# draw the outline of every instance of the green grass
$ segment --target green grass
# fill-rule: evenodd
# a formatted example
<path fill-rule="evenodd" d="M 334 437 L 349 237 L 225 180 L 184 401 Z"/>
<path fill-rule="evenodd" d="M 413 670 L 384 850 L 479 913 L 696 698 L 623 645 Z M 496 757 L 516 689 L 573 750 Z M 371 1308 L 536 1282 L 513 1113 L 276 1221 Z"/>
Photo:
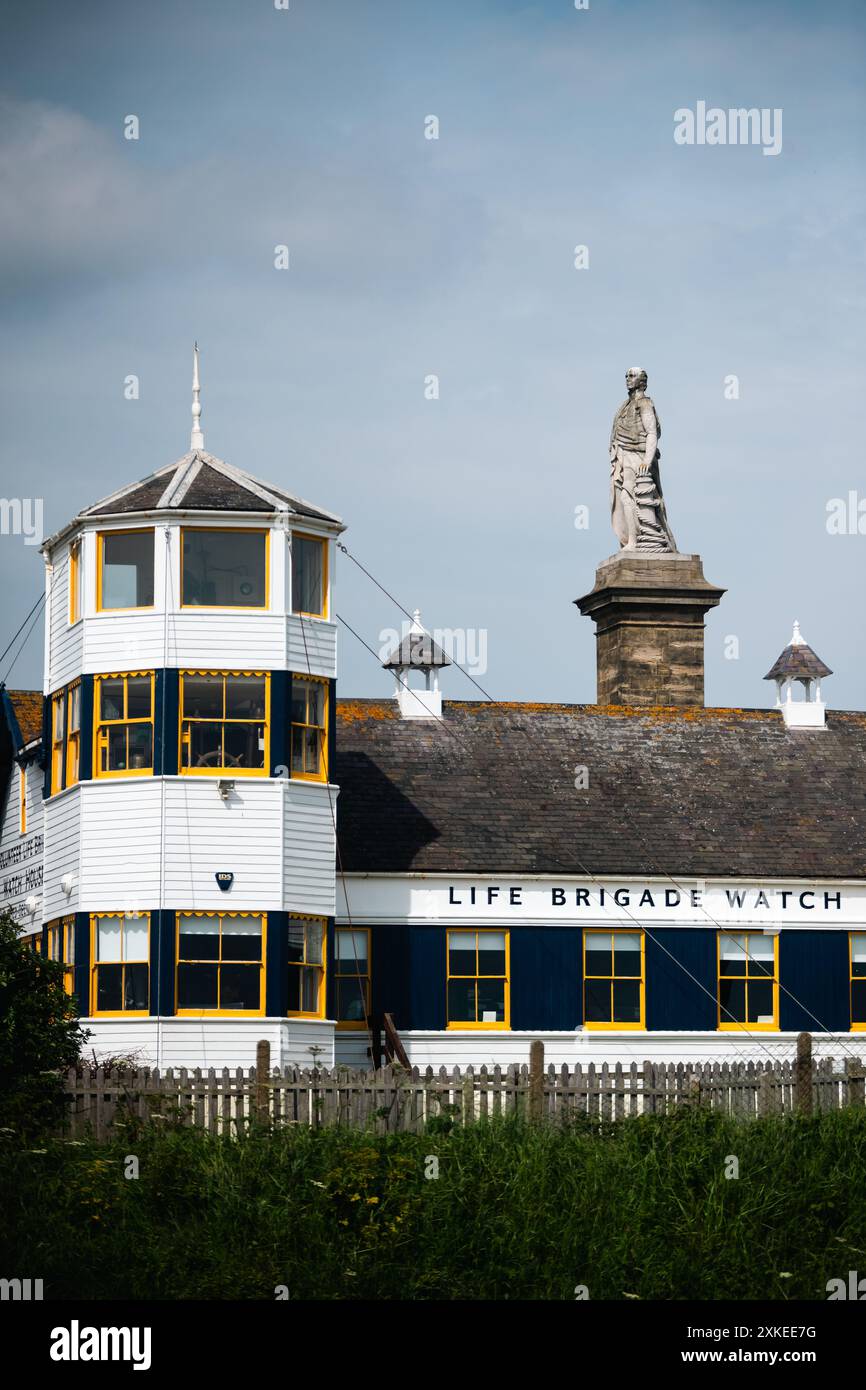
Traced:
<path fill-rule="evenodd" d="M 131 1129 L 108 1144 L 46 1141 L 33 1153 L 8 1133 L 0 1136 L 0 1234 L 3 1274 L 45 1279 L 46 1298 L 272 1298 L 279 1284 L 295 1299 L 573 1299 L 576 1285 L 587 1285 L 591 1299 L 826 1299 L 826 1281 L 866 1267 L 866 1112 L 849 1110 L 820 1116 L 739 1122 L 685 1109 L 669 1117 L 624 1120 L 598 1131 L 579 1124 L 565 1129 L 506 1121 L 423 1135 L 376 1136 L 347 1130 L 256 1132 L 233 1142 L 178 1128 Z M 124 1178 L 126 1155 L 139 1158 L 140 1178 Z M 739 1179 L 724 1177 L 729 1155 L 739 1158 Z M 425 1178 L 429 1155 L 438 1158 L 439 1178 Z"/>

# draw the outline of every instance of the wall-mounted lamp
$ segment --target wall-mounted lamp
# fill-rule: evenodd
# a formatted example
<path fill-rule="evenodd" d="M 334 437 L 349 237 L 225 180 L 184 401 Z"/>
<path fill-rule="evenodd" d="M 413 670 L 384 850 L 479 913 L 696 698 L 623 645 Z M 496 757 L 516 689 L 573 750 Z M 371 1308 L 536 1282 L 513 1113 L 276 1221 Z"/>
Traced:
<path fill-rule="evenodd" d="M 62 876 L 60 880 L 60 886 L 65 895 L 69 896 L 71 894 L 75 881 L 75 874 L 69 873 Z"/>
<path fill-rule="evenodd" d="M 235 787 L 235 781 L 230 779 L 219 779 L 217 785 L 218 794 L 223 801 L 227 801 L 230 792 L 234 791 Z"/>

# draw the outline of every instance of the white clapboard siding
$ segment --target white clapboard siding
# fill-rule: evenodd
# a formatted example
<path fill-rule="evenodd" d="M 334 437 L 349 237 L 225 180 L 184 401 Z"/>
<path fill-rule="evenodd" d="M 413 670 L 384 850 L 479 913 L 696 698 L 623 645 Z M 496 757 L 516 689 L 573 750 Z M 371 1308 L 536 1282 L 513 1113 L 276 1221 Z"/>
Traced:
<path fill-rule="evenodd" d="M 84 625 L 81 620 L 70 626 L 69 620 L 69 545 L 63 545 L 54 552 L 50 594 L 47 687 L 49 692 L 55 691 L 80 675 L 82 667 L 83 635 Z"/>
<path fill-rule="evenodd" d="M 84 647 L 82 667 L 85 673 L 94 673 L 161 668 L 164 664 L 163 655 L 165 647 L 164 626 L 164 615 L 154 610 L 89 616 L 84 621 Z"/>
<path fill-rule="evenodd" d="M 180 1068 L 255 1067 L 257 1042 L 269 1042 L 272 1065 L 309 1067 L 315 1059 L 309 1047 L 321 1049 L 315 1055 L 320 1066 L 332 1066 L 334 1061 L 334 1022 L 325 1020 L 298 1020 L 274 1018 L 169 1018 L 85 1019 L 81 1022 L 92 1034 L 84 1054 L 84 1061 L 106 1061 L 112 1058 L 133 1058 L 135 1065 Z"/>
<path fill-rule="evenodd" d="M 45 847 L 44 862 L 43 919 L 49 920 L 78 910 L 80 897 L 79 851 L 80 847 L 82 803 L 82 786 L 76 785 L 44 802 Z M 61 881 L 65 875 L 73 875 L 73 885 L 69 895 L 62 890 Z"/>
<path fill-rule="evenodd" d="M 201 666 L 236 669 L 264 670 L 285 669 L 286 661 L 285 638 L 285 618 L 275 614 L 254 613 L 237 610 L 213 612 L 204 609 L 169 615 L 168 623 L 168 650 L 165 665 L 178 668 Z"/>
<path fill-rule="evenodd" d="M 89 911 L 146 911 L 159 904 L 161 787 L 158 778 L 100 780 L 82 784 L 81 886 L 80 891 L 81 909 Z"/>
<path fill-rule="evenodd" d="M 13 762 L 0 815 L 0 910 L 6 910 L 24 927 L 37 929 L 42 923 L 44 818 L 41 791 L 41 769 L 35 764 L 28 764 L 26 787 L 27 809 L 27 827 L 25 835 L 20 834 L 19 774 L 17 765 Z M 24 906 L 25 899 L 31 896 L 39 900 L 36 912 L 28 913 Z"/>
<path fill-rule="evenodd" d="M 219 797 L 215 780 L 191 777 L 166 779 L 166 842 L 165 907 L 194 909 L 279 910 L 282 906 L 281 852 L 281 781 L 238 777 L 225 802 Z M 215 876 L 217 872 L 233 872 L 234 883 L 227 894 L 219 889 Z"/>
<path fill-rule="evenodd" d="M 336 626 L 332 623 L 317 619 L 302 619 L 296 616 L 290 616 L 287 621 L 288 668 L 296 673 L 336 677 L 337 672 L 336 639 Z"/>
<path fill-rule="evenodd" d="M 282 783 L 285 797 L 284 822 L 284 892 L 286 907 L 290 911 L 330 916 L 335 914 L 335 868 L 336 844 L 334 820 L 336 816 L 338 789 L 332 786 L 288 780 Z"/>

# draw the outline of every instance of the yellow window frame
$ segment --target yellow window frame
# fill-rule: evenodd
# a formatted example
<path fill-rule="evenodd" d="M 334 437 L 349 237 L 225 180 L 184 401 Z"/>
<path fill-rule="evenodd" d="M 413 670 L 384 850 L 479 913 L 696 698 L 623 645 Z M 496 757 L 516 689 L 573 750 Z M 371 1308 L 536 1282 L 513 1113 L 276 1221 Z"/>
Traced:
<path fill-rule="evenodd" d="M 762 1031 L 779 1031 L 779 934 L 771 934 L 761 930 L 737 931 L 733 928 L 717 932 L 717 1001 L 718 1031 L 751 1033 Z M 773 974 L 772 978 L 773 1020 L 767 1023 L 758 1023 L 722 1020 L 721 1003 L 721 979 L 740 980 L 745 983 L 746 1012 L 748 1016 L 748 992 L 749 980 L 766 983 L 768 976 L 764 973 L 749 974 L 749 965 L 752 959 L 749 945 L 751 937 L 760 937 L 773 942 Z M 723 936 L 744 935 L 746 939 L 746 973 L 742 975 L 722 975 L 721 945 Z"/>
<path fill-rule="evenodd" d="M 446 1005 L 447 1029 L 453 1029 L 479 1031 L 501 1031 L 510 1029 L 510 929 L 497 927 L 481 928 L 463 926 L 446 929 Z M 504 1020 L 500 1022 L 490 1022 L 467 1020 L 451 1020 L 448 1011 L 447 1001 L 448 993 L 448 985 L 451 979 L 476 980 L 476 1013 L 478 1012 L 477 1003 L 477 984 L 479 980 L 504 980 Z M 473 933 L 475 937 L 475 961 L 476 969 L 474 975 L 452 975 L 450 971 L 450 943 L 452 934 L 459 932 L 463 934 Z M 479 973 L 479 937 L 495 933 L 505 936 L 505 974 L 488 975 Z"/>
<path fill-rule="evenodd" d="M 70 543 L 69 550 L 68 573 L 69 596 L 68 615 L 68 624 L 72 625 L 81 619 L 81 565 L 82 557 L 81 553 L 82 543 L 81 538 L 77 538 Z"/>
<path fill-rule="evenodd" d="M 264 612 L 270 610 L 270 529 L 258 527 L 221 527 L 193 526 L 181 527 L 180 550 L 180 590 L 181 608 L 187 611 L 221 611 L 227 613 L 240 612 Z M 188 532 L 235 534 L 256 534 L 265 536 L 265 560 L 264 587 L 265 603 L 261 605 L 187 604 L 183 603 L 184 583 L 184 552 L 183 537 Z"/>
<path fill-rule="evenodd" d="M 327 980 L 327 918 L 312 914 L 289 913 L 289 922 L 316 923 L 321 926 L 321 962 L 307 960 L 307 935 L 304 931 L 304 960 L 296 962 L 287 962 L 288 970 L 320 969 L 317 1010 L 313 1011 L 301 1010 L 287 1010 L 287 1016 L 295 1018 L 324 1018 L 326 1014 Z"/>
<path fill-rule="evenodd" d="M 81 681 L 76 680 L 51 696 L 51 795 L 77 784 L 79 780 L 80 761 L 81 707 Z M 72 693 L 78 690 L 78 725 L 71 729 L 71 716 L 75 701 Z M 58 722 L 60 727 L 60 732 L 58 737 Z"/>
<path fill-rule="evenodd" d="M 335 927 L 334 936 L 334 1010 L 337 1028 L 345 1030 L 366 1029 L 366 1017 L 371 1014 L 371 995 L 372 965 L 371 960 L 372 932 L 370 928 L 351 927 L 345 925 Z M 339 1020 L 338 1000 L 339 992 L 338 986 L 340 979 L 361 980 L 364 986 L 365 1016 L 363 1020 Z M 362 934 L 366 936 L 366 951 L 367 971 L 361 974 L 355 969 L 341 969 L 338 945 L 341 932 Z"/>
<path fill-rule="evenodd" d="M 18 768 L 19 778 L 19 833 L 24 836 L 27 832 L 26 779 L 26 768 L 20 764 Z"/>
<path fill-rule="evenodd" d="M 67 916 L 48 924 L 48 957 L 62 964 L 64 975 L 64 987 L 67 994 L 72 995 L 74 991 L 74 917 Z"/>
<path fill-rule="evenodd" d="M 153 537 L 155 546 L 155 527 L 129 527 L 97 532 L 96 604 L 96 610 L 100 613 L 105 612 L 111 614 L 134 612 L 153 611 L 155 604 L 141 605 L 133 605 L 123 608 L 103 608 L 103 599 L 104 540 L 106 536 L 114 536 L 122 534 L 148 534 Z M 156 559 L 154 550 L 154 587 L 156 579 Z"/>
<path fill-rule="evenodd" d="M 853 972 L 853 950 L 855 937 L 862 937 L 866 942 L 866 931 L 849 931 L 848 935 L 849 953 L 849 1015 L 851 1032 L 866 1032 L 866 1019 L 854 1021 L 853 990 L 854 981 L 862 982 L 866 977 L 862 976 L 855 976 Z"/>
<path fill-rule="evenodd" d="M 146 670 L 104 673 L 94 677 L 93 738 L 93 778 L 98 779 L 152 775 L 155 728 L 155 672 Z M 101 770 L 101 752 L 107 750 L 109 730 L 115 727 L 126 727 L 150 723 L 151 729 L 151 759 L 150 766 L 143 768 L 115 770 Z M 150 677 L 150 717 L 126 718 L 128 706 L 128 679 Z M 102 683 L 109 680 L 123 680 L 123 695 L 124 717 L 120 719 L 101 720 L 101 697 Z M 129 744 L 127 731 L 127 763 L 129 756 Z"/>
<path fill-rule="evenodd" d="M 637 927 L 612 927 L 608 928 L 584 928 L 582 950 L 583 956 L 583 1028 L 588 1031 L 645 1031 L 646 976 L 645 971 L 645 932 Z M 610 938 L 612 956 L 614 949 L 614 937 L 618 935 L 638 935 L 640 942 L 640 961 L 639 1020 L 635 1022 L 605 1021 L 586 1021 L 586 980 L 608 981 L 610 985 L 610 1013 L 614 1013 L 613 990 L 615 981 L 637 980 L 637 975 L 593 975 L 588 972 L 586 961 L 589 939 L 594 936 L 604 935 Z"/>
<path fill-rule="evenodd" d="M 125 994 L 125 974 L 127 964 L 147 964 L 147 991 L 149 1000 L 151 979 L 150 945 L 151 917 L 150 911 L 141 913 L 117 911 L 90 913 L 90 1017 L 117 1017 L 121 1018 L 149 1016 L 149 1008 L 132 1010 L 101 1010 L 97 1008 L 98 994 L 98 970 L 100 965 L 121 965 L 123 969 L 121 993 Z M 127 917 L 139 917 L 147 920 L 148 934 L 148 954 L 146 962 L 139 959 L 126 961 L 125 952 L 125 931 L 121 930 L 121 960 L 112 962 L 99 962 L 97 958 L 97 921 L 107 918 L 120 918 L 122 923 Z"/>
<path fill-rule="evenodd" d="M 180 775 L 189 776 L 268 777 L 270 768 L 271 696 L 271 672 L 259 670 L 194 669 L 190 668 L 179 672 L 178 768 Z M 243 768 L 235 766 L 193 768 L 184 766 L 184 745 L 189 745 L 189 734 L 184 732 L 184 723 L 196 723 L 247 724 L 260 722 L 255 720 L 227 718 L 223 715 L 221 719 L 205 719 L 195 716 L 185 720 L 184 713 L 184 681 L 187 676 L 213 676 L 223 678 L 223 711 L 225 711 L 225 679 L 233 676 L 265 678 L 265 713 L 263 721 L 264 735 L 263 768 Z"/>
<path fill-rule="evenodd" d="M 294 700 L 294 687 L 297 682 L 313 683 L 324 687 L 323 717 L 324 725 L 290 720 L 289 761 L 291 779 L 315 782 L 328 782 L 328 750 L 330 719 L 330 684 L 328 678 L 292 672 L 292 687 L 291 700 Z M 296 728 L 306 730 L 320 730 L 318 767 L 316 773 L 295 771 L 292 764 L 293 756 L 293 732 Z M 309 720 L 309 700 L 307 697 L 306 706 L 307 717 Z"/>
<path fill-rule="evenodd" d="M 175 1017 L 231 1017 L 248 1018 L 265 1016 L 265 1004 L 268 914 L 264 912 L 236 911 L 178 910 L 175 914 L 175 978 L 174 983 Z M 255 965 L 254 961 L 234 961 L 230 959 L 223 960 L 223 938 L 222 921 L 224 917 L 256 918 L 261 921 L 261 958 L 259 966 L 259 1007 L 253 1010 L 223 1009 L 190 1009 L 177 1007 L 179 967 L 183 964 L 216 965 L 218 969 L 217 982 L 218 998 L 221 990 L 221 964 L 234 964 Z M 192 917 L 216 919 L 218 924 L 219 946 L 218 959 L 198 961 L 180 956 L 180 917 Z"/>
<path fill-rule="evenodd" d="M 23 935 L 19 938 L 25 945 L 28 950 L 33 954 L 43 956 L 43 941 L 41 929 L 34 932 L 29 932 Z"/>
<path fill-rule="evenodd" d="M 295 608 L 295 598 L 293 583 L 291 599 L 293 616 L 327 619 L 329 610 L 329 544 L 327 539 L 313 534 L 297 531 L 292 531 L 292 543 L 297 539 L 319 543 L 323 550 L 322 567 L 322 612 L 309 612 Z"/>

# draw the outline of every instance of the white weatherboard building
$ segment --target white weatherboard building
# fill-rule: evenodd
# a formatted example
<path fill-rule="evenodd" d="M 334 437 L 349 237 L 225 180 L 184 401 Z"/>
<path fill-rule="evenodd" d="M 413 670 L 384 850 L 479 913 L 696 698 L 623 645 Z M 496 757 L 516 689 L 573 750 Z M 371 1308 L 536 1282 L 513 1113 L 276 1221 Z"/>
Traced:
<path fill-rule="evenodd" d="M 866 1023 L 866 714 L 827 709 L 817 683 L 831 672 L 796 632 L 766 677 L 776 683 L 776 709 L 710 709 L 703 706 L 703 612 L 721 597 L 683 556 L 604 564 L 586 606 L 599 626 L 599 681 L 623 693 L 615 704 L 573 705 L 443 701 L 438 677 L 450 660 L 416 621 L 383 665 L 397 676 L 396 699 L 337 701 L 333 577 L 339 518 L 204 452 L 195 396 L 192 448 L 181 460 L 85 509 L 44 545 L 47 593 L 44 692 L 0 691 L 0 906 L 11 910 L 34 948 L 62 961 L 97 1055 L 174 1066 L 249 1066 L 263 1038 L 275 1063 L 371 1062 L 383 1014 L 391 1014 L 409 1061 L 423 1065 L 526 1061 L 531 1039 L 543 1038 L 548 1062 L 790 1058 L 798 1031 L 813 1033 L 818 1054 L 860 1055 Z"/>

